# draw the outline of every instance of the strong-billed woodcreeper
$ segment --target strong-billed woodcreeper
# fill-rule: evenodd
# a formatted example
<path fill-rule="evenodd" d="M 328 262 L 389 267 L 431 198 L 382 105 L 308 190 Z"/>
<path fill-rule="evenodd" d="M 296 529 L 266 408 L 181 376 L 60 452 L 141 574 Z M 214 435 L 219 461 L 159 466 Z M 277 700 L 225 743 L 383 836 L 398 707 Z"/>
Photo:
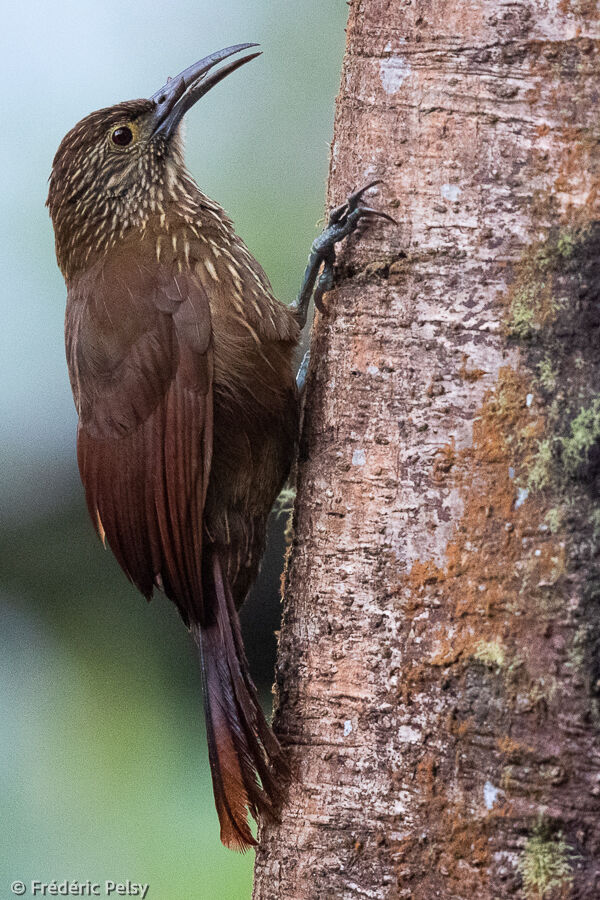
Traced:
<path fill-rule="evenodd" d="M 290 470 L 297 440 L 299 397 L 292 362 L 315 283 L 323 265 L 315 298 L 331 286 L 335 243 L 351 232 L 361 217 L 378 213 L 359 204 L 367 185 L 331 214 L 328 227 L 315 242 L 297 301 L 288 308 L 274 297 L 266 275 L 236 234 L 225 212 L 201 192 L 184 167 L 179 125 L 186 111 L 218 81 L 258 55 L 255 51 L 215 70 L 216 64 L 255 45 L 241 44 L 213 53 L 170 80 L 150 98 L 125 102 L 89 114 L 65 136 L 54 158 L 47 201 L 55 231 L 57 259 L 68 289 L 65 330 L 68 367 L 78 415 L 78 461 L 90 515 L 102 540 L 107 542 L 128 577 L 148 600 L 158 587 L 176 604 L 200 651 L 210 764 L 223 844 L 241 850 L 255 843 L 247 816 L 275 815 L 287 773 L 284 755 L 260 708 L 244 654 L 237 612 L 257 574 L 270 509 Z"/>

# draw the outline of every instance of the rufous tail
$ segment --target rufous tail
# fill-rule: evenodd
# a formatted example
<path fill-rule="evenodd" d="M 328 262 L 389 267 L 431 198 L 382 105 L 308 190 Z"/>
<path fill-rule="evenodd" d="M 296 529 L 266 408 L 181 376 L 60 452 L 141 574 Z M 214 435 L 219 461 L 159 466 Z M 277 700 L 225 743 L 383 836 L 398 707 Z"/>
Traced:
<path fill-rule="evenodd" d="M 288 768 L 280 745 L 265 719 L 248 668 L 235 604 L 217 552 L 206 548 L 209 558 L 205 560 L 203 576 L 203 607 L 212 611 L 212 619 L 203 625 L 191 626 L 200 653 L 209 756 L 215 801 L 220 823 L 222 844 L 232 849 L 243 851 L 256 844 L 248 823 L 248 813 L 257 821 L 260 815 L 274 820 L 288 776 Z"/>

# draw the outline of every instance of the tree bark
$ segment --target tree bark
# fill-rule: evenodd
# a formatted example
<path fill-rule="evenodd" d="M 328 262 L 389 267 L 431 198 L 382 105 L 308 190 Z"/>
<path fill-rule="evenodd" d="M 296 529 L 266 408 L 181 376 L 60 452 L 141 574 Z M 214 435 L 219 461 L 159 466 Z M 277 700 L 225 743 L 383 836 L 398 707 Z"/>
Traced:
<path fill-rule="evenodd" d="M 373 203 L 394 214 L 400 227 L 377 223 L 342 251 L 337 284 L 315 324 L 299 469 L 293 543 L 286 569 L 284 617 L 279 646 L 277 730 L 290 748 L 294 777 L 279 825 L 263 826 L 255 871 L 254 900 L 321 898 L 600 898 L 600 508 L 600 170 L 598 6 L 590 0 L 495 2 L 491 0 L 352 0 L 330 168 L 328 204 L 339 203 L 350 189 L 378 176 L 385 181 Z"/>

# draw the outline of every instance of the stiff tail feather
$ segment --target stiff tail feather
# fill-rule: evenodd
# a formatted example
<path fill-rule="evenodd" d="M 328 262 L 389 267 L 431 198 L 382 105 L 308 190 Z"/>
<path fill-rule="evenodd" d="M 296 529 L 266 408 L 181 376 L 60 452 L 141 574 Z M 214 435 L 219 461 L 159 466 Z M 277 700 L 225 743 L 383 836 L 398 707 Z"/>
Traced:
<path fill-rule="evenodd" d="M 217 553 L 208 549 L 203 576 L 204 607 L 214 611 L 212 620 L 201 626 L 195 625 L 192 630 L 200 652 L 208 748 L 215 801 L 221 828 L 221 841 L 226 847 L 243 851 L 256 844 L 248 824 L 248 812 L 257 820 L 259 815 L 274 819 L 289 771 L 280 745 L 265 719 L 249 671 L 243 646 L 237 611 Z"/>

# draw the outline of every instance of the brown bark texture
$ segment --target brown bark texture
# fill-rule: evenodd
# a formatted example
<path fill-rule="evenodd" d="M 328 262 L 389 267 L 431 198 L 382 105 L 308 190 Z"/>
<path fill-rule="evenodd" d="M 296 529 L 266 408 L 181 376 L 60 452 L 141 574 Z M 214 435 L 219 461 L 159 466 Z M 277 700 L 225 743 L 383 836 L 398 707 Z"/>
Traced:
<path fill-rule="evenodd" d="M 350 189 L 376 177 L 385 179 L 372 203 L 394 214 L 400 227 L 378 223 L 350 241 L 339 258 L 337 285 L 314 326 L 292 543 L 285 581 L 285 606 L 279 653 L 276 728 L 289 748 L 294 774 L 280 825 L 263 826 L 255 873 L 254 900 L 319 900 L 323 898 L 528 898 L 599 898 L 600 892 L 600 240 L 599 10 L 591 0 L 493 2 L 488 0 L 352 0 L 331 157 L 328 203 L 339 203 Z"/>

